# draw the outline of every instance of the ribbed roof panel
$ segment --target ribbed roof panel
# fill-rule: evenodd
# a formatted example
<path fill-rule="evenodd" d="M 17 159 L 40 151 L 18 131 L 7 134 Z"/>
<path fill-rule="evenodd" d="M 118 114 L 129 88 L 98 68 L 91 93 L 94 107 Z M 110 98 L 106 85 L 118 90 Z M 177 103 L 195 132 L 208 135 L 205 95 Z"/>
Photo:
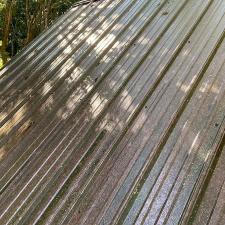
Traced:
<path fill-rule="evenodd" d="M 1 225 L 14 224 L 147 224 L 224 224 L 224 178 L 222 160 L 224 151 L 225 105 L 225 40 L 225 0 L 105 0 L 75 7 L 71 9 L 6 65 L 0 73 L 0 155 L 2 159 L 0 163 L 0 219 Z"/>

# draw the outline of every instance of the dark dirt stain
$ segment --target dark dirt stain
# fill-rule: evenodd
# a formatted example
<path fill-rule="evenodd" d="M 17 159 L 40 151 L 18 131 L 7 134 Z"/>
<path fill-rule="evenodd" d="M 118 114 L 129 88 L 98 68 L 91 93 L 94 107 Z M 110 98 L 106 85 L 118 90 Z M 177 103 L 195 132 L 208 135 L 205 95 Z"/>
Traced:
<path fill-rule="evenodd" d="M 169 12 L 165 11 L 161 14 L 164 15 L 168 15 L 168 13 Z"/>

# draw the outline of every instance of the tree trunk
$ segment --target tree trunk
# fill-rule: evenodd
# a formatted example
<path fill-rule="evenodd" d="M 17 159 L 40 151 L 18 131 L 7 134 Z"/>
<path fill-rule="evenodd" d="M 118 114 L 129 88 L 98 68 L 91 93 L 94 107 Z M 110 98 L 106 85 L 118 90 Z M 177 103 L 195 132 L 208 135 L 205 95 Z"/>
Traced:
<path fill-rule="evenodd" d="M 47 4 L 45 12 L 45 29 L 48 27 L 50 18 L 50 14 L 52 5 L 52 1 L 50 0 L 47 2 Z"/>
<path fill-rule="evenodd" d="M 3 63 L 4 65 L 7 61 L 7 55 L 6 49 L 8 45 L 8 40 L 10 32 L 12 20 L 12 14 L 13 4 L 13 0 L 8 0 L 6 4 L 4 19 L 4 23 L 3 36 L 2 41 L 1 52 Z"/>

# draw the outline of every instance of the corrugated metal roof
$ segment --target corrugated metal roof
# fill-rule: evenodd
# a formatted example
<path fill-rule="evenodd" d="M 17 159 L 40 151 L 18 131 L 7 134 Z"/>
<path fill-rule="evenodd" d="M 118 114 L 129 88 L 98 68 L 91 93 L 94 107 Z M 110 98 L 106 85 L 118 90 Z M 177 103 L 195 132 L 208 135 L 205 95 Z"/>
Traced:
<path fill-rule="evenodd" d="M 0 72 L 1 113 L 0 128 L 0 144 L 2 161 L 0 165 L 0 224 L 148 224 L 225 224 L 224 179 L 223 169 L 225 114 L 225 40 L 225 0 L 105 0 L 71 9 L 49 29 L 27 47 Z"/>

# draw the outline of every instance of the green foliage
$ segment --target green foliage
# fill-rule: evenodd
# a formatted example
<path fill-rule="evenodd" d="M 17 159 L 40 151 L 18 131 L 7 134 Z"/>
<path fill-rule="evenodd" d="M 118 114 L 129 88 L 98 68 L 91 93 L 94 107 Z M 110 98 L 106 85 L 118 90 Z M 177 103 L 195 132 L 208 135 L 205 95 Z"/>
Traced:
<path fill-rule="evenodd" d="M 0 12 L 4 9 L 6 5 L 6 1 L 2 0 L 0 0 Z"/>
<path fill-rule="evenodd" d="M 0 70 L 3 66 L 3 61 L 0 53 Z M 2 44 L 2 41 L 0 41 L 0 48 Z"/>
<path fill-rule="evenodd" d="M 3 10 L 5 9 L 6 5 L 6 1 L 4 0 L 0 0 L 0 38 L 1 40 L 3 29 Z"/>
<path fill-rule="evenodd" d="M 0 40 L 3 40 L 4 32 L 4 23 L 7 24 L 5 20 L 6 17 L 3 15 L 7 15 L 7 10 L 10 10 L 10 3 L 12 7 L 11 8 L 12 16 L 10 20 L 10 28 L 9 33 L 7 33 L 8 38 L 6 48 L 1 52 L 7 53 L 10 57 L 14 55 L 21 49 L 41 32 L 58 17 L 70 8 L 74 3 L 80 0 L 0 0 Z"/>

